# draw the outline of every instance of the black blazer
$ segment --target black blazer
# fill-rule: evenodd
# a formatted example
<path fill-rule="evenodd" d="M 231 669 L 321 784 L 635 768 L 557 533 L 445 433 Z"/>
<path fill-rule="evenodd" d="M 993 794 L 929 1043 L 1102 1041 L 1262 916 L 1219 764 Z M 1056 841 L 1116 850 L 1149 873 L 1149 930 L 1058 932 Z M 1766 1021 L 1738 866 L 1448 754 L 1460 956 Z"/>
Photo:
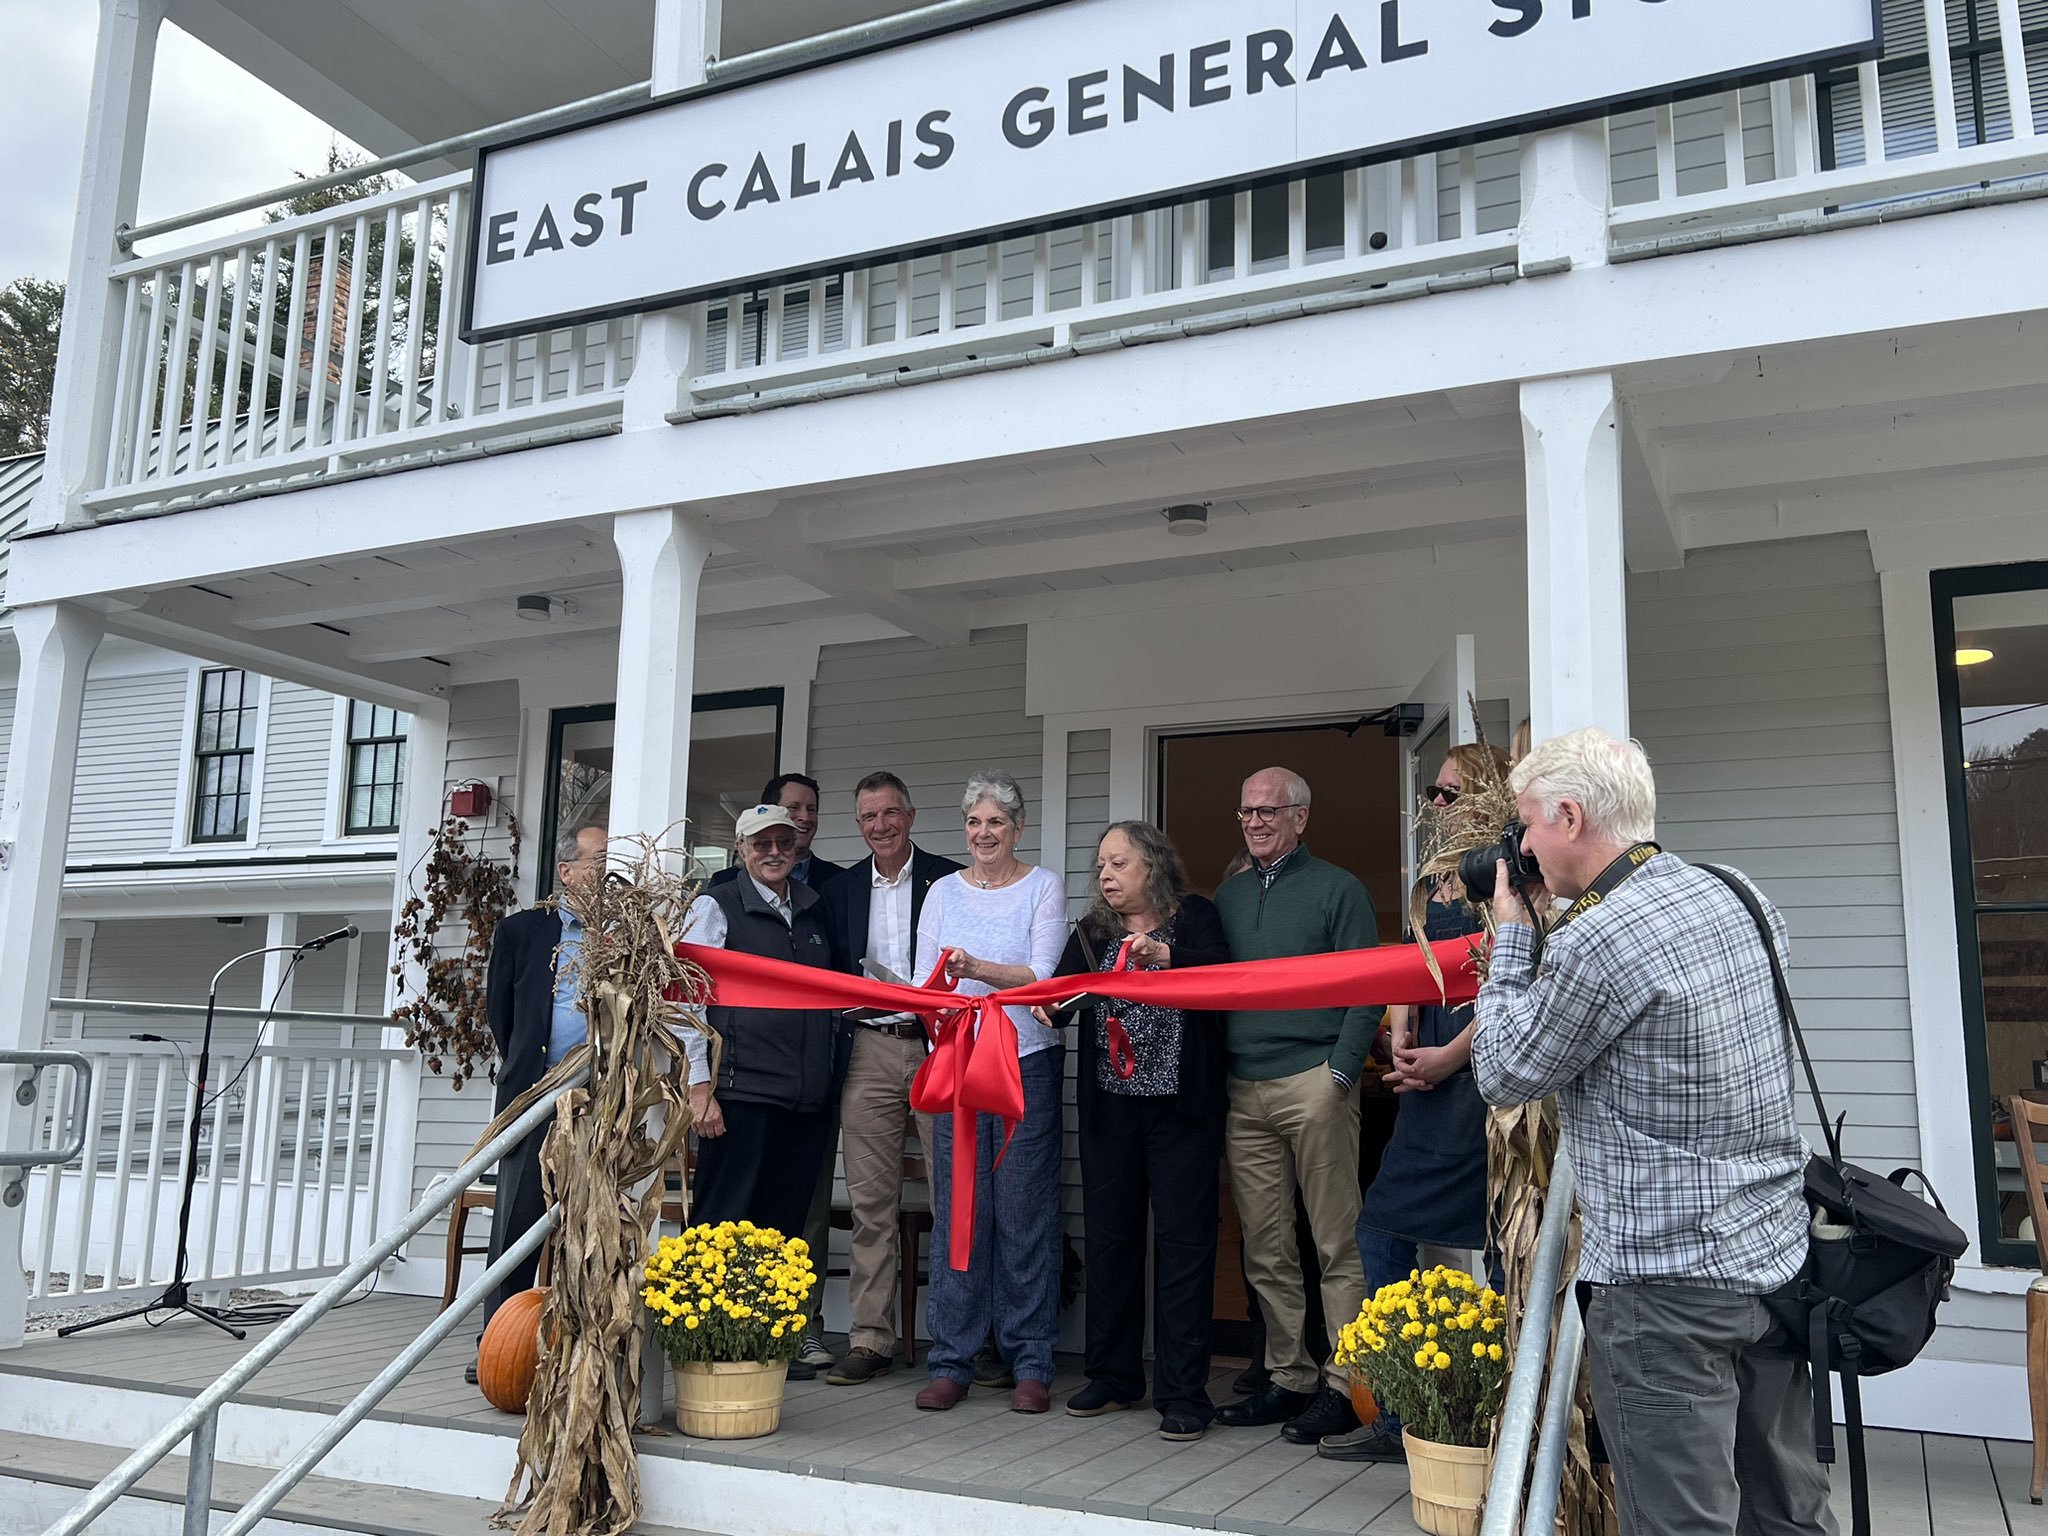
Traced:
<path fill-rule="evenodd" d="M 532 907 L 503 917 L 495 928 L 486 981 L 486 1016 L 500 1056 L 495 1092 L 496 1109 L 502 1110 L 544 1074 L 552 1020 L 555 985 L 555 952 L 561 940 L 562 922 L 555 912 Z"/>
<path fill-rule="evenodd" d="M 804 882 L 810 889 L 821 894 L 847 872 L 845 867 L 813 854 L 807 874 L 809 878 Z M 735 864 L 715 872 L 707 884 L 709 886 L 721 886 L 737 878 L 743 869 L 743 865 Z"/>
<path fill-rule="evenodd" d="M 1204 1118 L 1220 1117 L 1228 1106 L 1223 1012 L 1188 1010 L 1185 1015 L 1180 1055 L 1177 1106 L 1183 1114 Z M 1180 969 L 1227 962 L 1231 957 L 1218 911 L 1209 899 L 1192 893 L 1184 897 L 1175 921 L 1177 938 L 1170 947 L 1174 969 Z M 1098 1080 L 1097 1007 L 1079 1007 L 1053 1016 L 1064 1025 L 1080 1014 L 1080 1054 L 1077 1084 L 1077 1105 L 1082 1116 L 1093 1116 L 1102 1093 Z M 1121 934 L 1100 942 L 1078 922 L 1074 927 L 1058 968 L 1061 976 L 1098 972 L 1104 953 L 1113 954 Z M 1106 994 L 1112 984 L 1104 977 Z"/>
<path fill-rule="evenodd" d="M 873 864 L 872 855 L 849 868 L 825 888 L 826 922 L 833 936 L 838 967 L 849 974 L 859 974 L 868 948 Z M 911 951 L 915 955 L 915 935 L 927 892 L 935 881 L 964 867 L 956 862 L 913 846 L 911 861 Z M 904 979 L 914 985 L 922 981 L 921 977 L 908 975 Z"/>

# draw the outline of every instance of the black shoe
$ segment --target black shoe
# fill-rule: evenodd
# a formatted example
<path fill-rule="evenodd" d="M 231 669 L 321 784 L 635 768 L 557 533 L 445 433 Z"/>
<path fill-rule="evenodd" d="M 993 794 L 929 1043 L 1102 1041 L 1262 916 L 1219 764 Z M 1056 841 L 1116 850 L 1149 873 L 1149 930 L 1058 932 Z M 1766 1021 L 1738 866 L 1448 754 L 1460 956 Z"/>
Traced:
<path fill-rule="evenodd" d="M 1015 1379 L 1009 1367 L 990 1349 L 976 1355 L 970 1363 L 973 1385 L 988 1389 L 1009 1389 L 1015 1386 Z"/>
<path fill-rule="evenodd" d="M 1242 1395 L 1252 1395 L 1263 1391 L 1271 1382 L 1270 1373 L 1263 1364 L 1255 1361 L 1239 1374 L 1233 1383 L 1233 1390 Z"/>
<path fill-rule="evenodd" d="M 791 1360 L 788 1366 L 786 1379 L 790 1381 L 809 1381 L 815 1379 L 818 1373 L 817 1368 L 800 1360 Z"/>
<path fill-rule="evenodd" d="M 464 1368 L 464 1381 L 471 1385 L 478 1385 L 478 1361 L 473 1358 Z"/>
<path fill-rule="evenodd" d="M 861 1384 L 890 1372 L 893 1367 L 893 1358 L 864 1347 L 857 1347 L 850 1350 L 847 1356 L 835 1364 L 826 1378 L 828 1384 L 837 1385 Z"/>
<path fill-rule="evenodd" d="M 1309 1394 L 1291 1391 L 1274 1384 L 1270 1384 L 1260 1392 L 1226 1405 L 1217 1411 L 1216 1422 L 1227 1427 L 1252 1427 L 1279 1424 L 1294 1420 L 1310 1406 L 1312 1399 Z"/>
<path fill-rule="evenodd" d="M 1125 1409 L 1133 1405 L 1133 1400 L 1122 1396 L 1107 1382 L 1092 1378 L 1088 1384 L 1068 1400 L 1066 1410 L 1068 1415 L 1078 1417 L 1093 1417 Z"/>
<path fill-rule="evenodd" d="M 1405 1450 L 1398 1431 L 1389 1432 L 1383 1422 L 1377 1422 L 1345 1433 L 1327 1436 L 1319 1442 L 1317 1453 L 1320 1458 L 1350 1462 L 1405 1463 Z"/>
<path fill-rule="evenodd" d="M 1175 1411 L 1162 1414 L 1159 1434 L 1162 1439 L 1170 1441 L 1194 1441 L 1203 1437 L 1208 1426 L 1208 1421 L 1192 1413 Z"/>
<path fill-rule="evenodd" d="M 1358 1427 L 1358 1419 L 1347 1395 L 1325 1385 L 1299 1415 L 1284 1423 L 1281 1430 L 1282 1437 L 1291 1443 L 1303 1445 L 1318 1445 L 1327 1436 L 1338 1435 Z"/>

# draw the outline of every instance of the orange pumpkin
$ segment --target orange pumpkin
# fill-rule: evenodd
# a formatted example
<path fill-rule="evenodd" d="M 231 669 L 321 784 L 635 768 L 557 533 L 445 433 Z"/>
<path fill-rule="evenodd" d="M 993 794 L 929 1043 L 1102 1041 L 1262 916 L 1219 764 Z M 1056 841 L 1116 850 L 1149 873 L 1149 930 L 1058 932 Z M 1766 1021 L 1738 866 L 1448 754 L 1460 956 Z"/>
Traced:
<path fill-rule="evenodd" d="M 1379 1407 L 1374 1396 L 1360 1375 L 1352 1375 L 1349 1388 L 1351 1401 L 1361 1427 L 1373 1424 L 1379 1417 Z"/>
<path fill-rule="evenodd" d="M 491 1405 L 507 1413 L 525 1413 L 536 1370 L 539 1350 L 538 1326 L 542 1305 L 548 1293 L 546 1288 L 533 1288 L 509 1298 L 495 1311 L 480 1341 L 477 1370 L 478 1385 Z"/>

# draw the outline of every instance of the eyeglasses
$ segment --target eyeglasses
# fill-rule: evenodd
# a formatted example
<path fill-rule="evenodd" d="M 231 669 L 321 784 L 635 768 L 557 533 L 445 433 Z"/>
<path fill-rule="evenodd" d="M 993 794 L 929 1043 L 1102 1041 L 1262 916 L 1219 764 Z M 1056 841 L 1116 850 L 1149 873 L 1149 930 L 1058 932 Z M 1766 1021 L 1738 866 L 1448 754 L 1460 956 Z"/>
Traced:
<path fill-rule="evenodd" d="M 755 837 L 749 840 L 750 846 L 756 854 L 763 855 L 775 852 L 793 852 L 796 846 L 796 839 L 791 836 L 764 836 Z"/>
<path fill-rule="evenodd" d="M 1447 807 L 1459 799 L 1461 791 L 1458 787 L 1438 784 L 1432 784 L 1424 792 L 1425 798 L 1433 803 Z"/>
<path fill-rule="evenodd" d="M 1242 824 L 1258 823 L 1262 824 L 1274 822 L 1282 812 L 1301 807 L 1298 802 L 1275 806 L 1239 806 L 1234 813 L 1236 820 Z"/>

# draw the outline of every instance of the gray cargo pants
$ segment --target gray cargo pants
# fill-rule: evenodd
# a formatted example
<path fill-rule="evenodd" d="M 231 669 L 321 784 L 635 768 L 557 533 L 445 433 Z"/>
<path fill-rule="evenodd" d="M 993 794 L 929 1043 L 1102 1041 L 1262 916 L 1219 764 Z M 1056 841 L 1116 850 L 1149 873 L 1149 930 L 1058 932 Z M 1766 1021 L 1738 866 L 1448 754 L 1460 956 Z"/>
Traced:
<path fill-rule="evenodd" d="M 1632 1536 L 1836 1536 L 1827 1473 L 1814 1456 L 1812 1383 L 1805 1360 L 1757 1350 L 1773 1326 L 1760 1297 L 1686 1285 L 1592 1285 L 1586 1311 L 1590 1382 L 1600 1433 L 1613 1466 L 1622 1533 Z"/>

